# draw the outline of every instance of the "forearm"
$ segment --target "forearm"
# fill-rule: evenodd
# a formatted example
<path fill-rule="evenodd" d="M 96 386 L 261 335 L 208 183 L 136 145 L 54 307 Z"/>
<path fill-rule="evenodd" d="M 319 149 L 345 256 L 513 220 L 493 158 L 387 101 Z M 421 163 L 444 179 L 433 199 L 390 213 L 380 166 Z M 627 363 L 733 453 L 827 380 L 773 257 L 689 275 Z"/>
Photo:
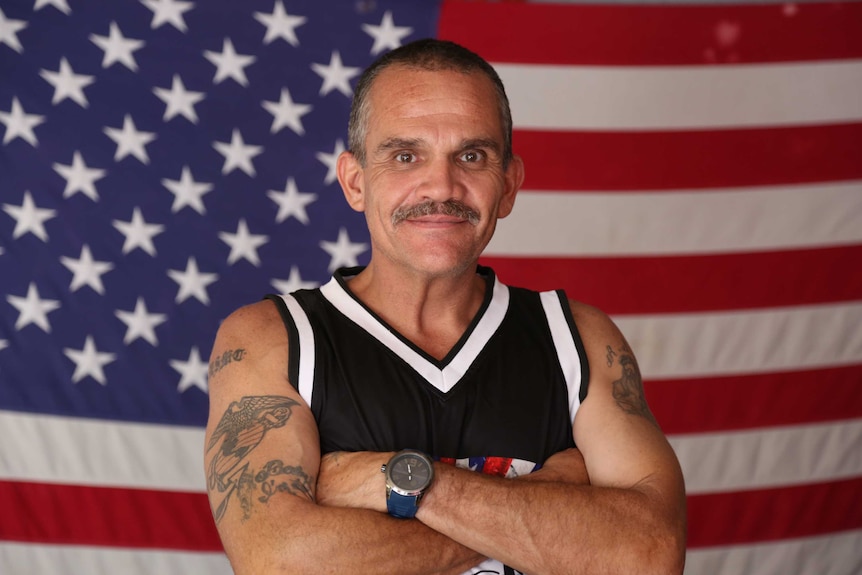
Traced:
<path fill-rule="evenodd" d="M 310 572 L 356 573 L 403 574 L 459 574 L 478 564 L 485 558 L 472 550 L 435 531 L 417 520 L 396 519 L 387 514 L 372 510 L 345 508 L 319 508 L 308 516 L 307 534 L 298 541 L 296 552 L 301 553 L 303 548 L 317 546 L 318 570 L 312 568 Z M 324 565 L 325 569 L 321 571 L 319 565 Z"/>
<path fill-rule="evenodd" d="M 437 466 L 435 483 L 420 507 L 417 518 L 433 529 L 467 546 L 531 575 L 550 573 L 666 573 L 681 572 L 684 553 L 684 520 L 667 512 L 668 506 L 647 489 L 616 489 L 549 481 L 513 481 L 486 477 L 445 466 Z"/>
<path fill-rule="evenodd" d="M 309 502 L 291 501 L 279 509 L 273 508 L 264 523 L 233 525 L 233 532 L 224 537 L 225 548 L 237 575 L 284 574 L 372 573 L 389 574 L 459 574 L 482 561 L 483 557 L 415 520 L 398 520 L 380 512 L 363 509 L 325 507 Z"/>

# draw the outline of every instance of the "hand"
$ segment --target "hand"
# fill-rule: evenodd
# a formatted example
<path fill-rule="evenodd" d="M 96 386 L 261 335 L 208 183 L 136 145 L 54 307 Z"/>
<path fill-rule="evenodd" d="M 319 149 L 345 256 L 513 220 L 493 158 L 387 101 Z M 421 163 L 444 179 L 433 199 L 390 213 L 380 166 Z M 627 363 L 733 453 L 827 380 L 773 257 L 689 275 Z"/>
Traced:
<path fill-rule="evenodd" d="M 538 471 L 522 477 L 525 480 L 547 481 L 585 485 L 590 483 L 589 475 L 581 452 L 576 448 L 570 448 L 557 453 L 548 458 Z"/>
<path fill-rule="evenodd" d="M 333 452 L 322 456 L 317 483 L 316 500 L 318 504 L 326 506 L 360 508 L 370 509 L 386 513 L 386 489 L 385 474 L 380 472 L 381 466 L 389 461 L 393 453 L 367 452 Z"/>

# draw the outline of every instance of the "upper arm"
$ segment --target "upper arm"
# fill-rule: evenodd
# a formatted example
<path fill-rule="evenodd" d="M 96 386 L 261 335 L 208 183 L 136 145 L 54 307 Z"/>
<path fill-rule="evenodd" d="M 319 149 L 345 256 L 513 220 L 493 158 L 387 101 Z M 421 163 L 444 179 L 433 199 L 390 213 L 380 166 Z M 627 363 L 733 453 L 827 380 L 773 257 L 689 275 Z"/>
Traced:
<path fill-rule="evenodd" d="M 592 484 L 597 486 L 635 488 L 657 496 L 664 502 L 663 506 L 675 515 L 684 515 L 685 496 L 683 478 L 676 456 L 650 411 L 645 398 L 641 376 L 634 354 L 619 330 L 605 314 L 595 308 L 571 301 L 571 309 L 583 341 L 590 367 L 589 391 L 575 418 L 573 430 L 576 442 L 583 455 Z"/>
<path fill-rule="evenodd" d="M 223 322 L 216 336 L 210 361 L 210 409 L 204 449 L 204 459 L 208 493 L 212 510 L 222 541 L 235 569 L 250 562 L 265 557 L 260 551 L 274 548 L 286 527 L 284 519 L 314 501 L 315 484 L 320 462 L 319 443 L 316 424 L 309 408 L 287 378 L 288 343 L 286 330 L 273 302 L 263 301 L 237 310 Z"/>

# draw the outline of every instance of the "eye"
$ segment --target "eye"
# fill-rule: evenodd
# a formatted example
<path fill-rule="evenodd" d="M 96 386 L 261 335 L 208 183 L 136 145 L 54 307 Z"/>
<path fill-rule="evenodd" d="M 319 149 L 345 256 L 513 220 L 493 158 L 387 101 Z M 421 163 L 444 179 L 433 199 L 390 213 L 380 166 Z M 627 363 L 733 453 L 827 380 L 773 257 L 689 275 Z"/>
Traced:
<path fill-rule="evenodd" d="M 484 159 L 484 155 L 481 151 L 472 150 L 462 153 L 459 159 L 464 162 L 469 163 L 475 163 L 480 161 Z"/>
<path fill-rule="evenodd" d="M 400 163 L 413 163 L 416 159 L 415 154 L 408 152 L 400 152 L 395 155 L 395 160 Z"/>

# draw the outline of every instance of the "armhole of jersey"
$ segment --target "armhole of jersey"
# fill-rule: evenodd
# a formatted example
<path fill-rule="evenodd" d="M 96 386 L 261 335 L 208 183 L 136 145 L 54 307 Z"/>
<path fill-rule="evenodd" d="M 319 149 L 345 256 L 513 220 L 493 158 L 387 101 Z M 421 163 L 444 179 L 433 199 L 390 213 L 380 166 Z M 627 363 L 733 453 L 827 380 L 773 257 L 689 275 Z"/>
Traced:
<path fill-rule="evenodd" d="M 568 390 L 570 419 L 573 425 L 578 408 L 586 397 L 589 383 L 589 366 L 583 344 L 572 315 L 567 298 L 562 290 L 541 292 L 540 297 L 547 319 L 562 371 L 565 378 Z"/>
<path fill-rule="evenodd" d="M 314 334 L 306 313 L 297 300 L 291 295 L 267 295 L 265 299 L 269 299 L 274 302 L 282 318 L 288 333 L 289 343 L 288 378 L 290 382 L 297 390 L 310 408 L 312 404 L 314 367 L 315 359 Z"/>

